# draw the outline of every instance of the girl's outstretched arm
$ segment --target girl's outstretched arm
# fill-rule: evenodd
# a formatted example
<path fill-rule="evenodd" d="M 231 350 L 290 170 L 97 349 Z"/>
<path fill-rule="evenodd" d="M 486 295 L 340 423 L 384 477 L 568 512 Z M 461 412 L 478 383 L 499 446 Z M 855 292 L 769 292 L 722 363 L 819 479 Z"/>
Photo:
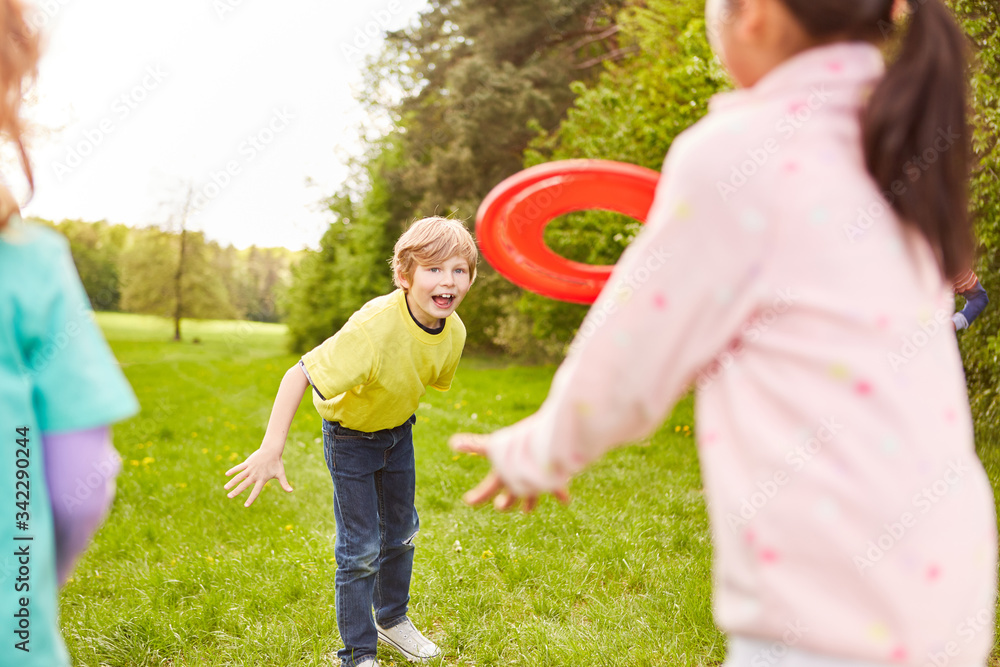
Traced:
<path fill-rule="evenodd" d="M 482 502 L 492 493 L 501 492 L 494 504 L 504 509 L 518 497 L 529 499 L 565 487 L 570 477 L 614 446 L 646 436 L 660 424 L 678 397 L 714 359 L 740 337 L 740 330 L 763 305 L 782 299 L 780 286 L 768 284 L 767 254 L 773 244 L 774 227 L 752 196 L 722 197 L 715 184 L 726 181 L 730 162 L 716 156 L 728 152 L 718 138 L 680 136 L 667 159 L 647 225 L 619 260 L 606 287 L 590 310 L 553 382 L 547 399 L 537 413 L 478 442 L 465 434 L 455 435 L 450 443 L 457 451 L 486 452 L 496 474 L 467 495 L 467 502 Z"/>
<path fill-rule="evenodd" d="M 249 507 L 260 493 L 267 481 L 277 479 L 286 492 L 294 491 L 287 480 L 281 457 L 291 423 L 309 383 L 302 369 L 297 364 L 286 372 L 280 384 L 261 446 L 244 461 L 226 472 L 226 476 L 235 475 L 225 486 L 229 499 L 238 496 L 247 488 L 253 486 L 250 494 L 245 503 L 245 507 Z"/>

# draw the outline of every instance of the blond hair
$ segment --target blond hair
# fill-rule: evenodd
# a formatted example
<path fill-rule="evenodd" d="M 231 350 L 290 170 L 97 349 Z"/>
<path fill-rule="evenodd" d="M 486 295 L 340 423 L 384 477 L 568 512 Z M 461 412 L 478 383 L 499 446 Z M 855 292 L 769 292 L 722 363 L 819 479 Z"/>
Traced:
<path fill-rule="evenodd" d="M 413 223 L 397 240 L 391 262 L 393 281 L 396 287 L 402 288 L 401 278 L 411 282 L 416 265 L 429 265 L 442 262 L 457 254 L 468 262 L 471 281 L 475 281 L 478 251 L 471 234 L 462 222 L 458 220 L 434 216 L 422 219 Z"/>
<path fill-rule="evenodd" d="M 37 66 L 40 53 L 40 39 L 37 31 L 26 22 L 23 3 L 19 0 L 0 0 L 0 135 L 15 143 L 19 151 L 23 170 L 32 191 L 34 187 L 32 172 L 29 159 L 23 144 L 24 123 L 19 115 L 24 90 L 30 86 L 37 74 Z M 0 184 L 0 230 L 6 226 L 12 214 L 18 211 L 17 203 L 6 189 Z"/>

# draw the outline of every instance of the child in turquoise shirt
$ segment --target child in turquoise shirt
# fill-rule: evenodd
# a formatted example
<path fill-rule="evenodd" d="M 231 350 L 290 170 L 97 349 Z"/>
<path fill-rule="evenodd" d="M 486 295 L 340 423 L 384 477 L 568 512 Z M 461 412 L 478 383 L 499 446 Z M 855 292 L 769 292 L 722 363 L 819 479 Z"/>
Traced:
<path fill-rule="evenodd" d="M 133 414 L 139 406 L 96 325 L 65 240 L 53 230 L 22 222 L 14 196 L 0 185 L 0 446 L 4 453 L 0 461 L 0 583 L 0 667 L 67 667 L 71 664 L 58 627 L 58 590 L 108 510 L 120 462 L 110 442 L 108 424 Z M 38 57 L 38 34 L 26 24 L 23 5 L 17 0 L 0 0 L 0 11 L 6 31 L 0 40 L 0 133 L 18 147 L 29 186 L 33 186 L 31 167 L 21 140 L 22 124 L 18 113 L 24 84 L 34 78 Z"/>

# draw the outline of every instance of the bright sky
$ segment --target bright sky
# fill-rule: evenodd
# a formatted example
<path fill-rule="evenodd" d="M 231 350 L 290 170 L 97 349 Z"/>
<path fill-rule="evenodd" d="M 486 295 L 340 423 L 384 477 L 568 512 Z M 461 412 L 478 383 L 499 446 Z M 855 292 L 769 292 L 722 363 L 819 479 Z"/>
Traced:
<path fill-rule="evenodd" d="M 383 32 L 413 22 L 427 0 L 165 0 L 33 0 L 32 23 L 42 27 L 48 38 L 37 87 L 38 100 L 26 114 L 48 130 L 32 140 L 30 150 L 35 171 L 36 193 L 24 213 L 54 220 L 74 218 L 140 225 L 165 222 L 181 209 L 187 185 L 192 183 L 198 210 L 189 226 L 224 244 L 315 248 L 330 219 L 321 209 L 320 200 L 336 192 L 347 175 L 347 156 L 360 152 L 358 136 L 366 114 L 357 101 L 364 55 L 377 51 Z"/>

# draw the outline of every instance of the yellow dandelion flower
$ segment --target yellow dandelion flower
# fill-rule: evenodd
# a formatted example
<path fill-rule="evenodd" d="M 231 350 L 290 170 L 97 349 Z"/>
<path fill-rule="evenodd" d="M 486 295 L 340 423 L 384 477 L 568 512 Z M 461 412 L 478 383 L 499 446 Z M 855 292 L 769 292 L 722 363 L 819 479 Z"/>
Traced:
<path fill-rule="evenodd" d="M 130 460 L 130 465 L 135 466 L 139 466 L 139 461 L 137 460 Z"/>
<path fill-rule="evenodd" d="M 237 460 L 238 456 L 236 452 L 232 452 L 229 457 L 229 459 L 230 461 Z"/>
<path fill-rule="evenodd" d="M 142 459 L 142 464 L 144 465 L 148 465 L 156 461 L 153 457 L 151 457 L 147 456 Z"/>
<path fill-rule="evenodd" d="M 288 524 L 283 528 L 287 531 L 291 531 L 293 530 L 293 526 L 292 524 Z"/>
<path fill-rule="evenodd" d="M 176 486 L 180 488 L 185 488 L 187 487 L 187 483 L 185 482 L 181 482 L 176 484 Z"/>
<path fill-rule="evenodd" d="M 222 456 L 221 454 L 217 454 L 215 458 L 216 461 L 220 461 L 222 460 Z"/>
<path fill-rule="evenodd" d="M 197 438 L 198 436 L 197 432 L 192 432 L 191 435 L 192 438 Z"/>
<path fill-rule="evenodd" d="M 207 454 L 209 450 L 206 448 L 202 448 L 202 450 L 201 450 L 203 454 Z"/>
<path fill-rule="evenodd" d="M 457 461 L 460 457 L 460 455 L 453 455 L 452 457 L 452 461 Z"/>
<path fill-rule="evenodd" d="M 493 558 L 493 552 L 489 550 L 484 550 L 481 557 L 482 558 L 484 559 Z"/>
<path fill-rule="evenodd" d="M 214 563 L 215 561 L 215 559 L 211 556 L 207 556 L 206 559 L 209 563 Z"/>

